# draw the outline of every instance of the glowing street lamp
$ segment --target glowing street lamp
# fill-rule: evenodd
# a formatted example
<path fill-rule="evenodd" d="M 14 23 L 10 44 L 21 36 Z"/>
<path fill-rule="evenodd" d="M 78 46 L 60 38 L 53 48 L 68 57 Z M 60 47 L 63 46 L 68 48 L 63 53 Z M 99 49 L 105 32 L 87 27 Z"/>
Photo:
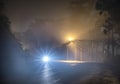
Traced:
<path fill-rule="evenodd" d="M 73 37 L 69 37 L 68 40 L 69 41 L 73 41 L 75 39 Z"/>

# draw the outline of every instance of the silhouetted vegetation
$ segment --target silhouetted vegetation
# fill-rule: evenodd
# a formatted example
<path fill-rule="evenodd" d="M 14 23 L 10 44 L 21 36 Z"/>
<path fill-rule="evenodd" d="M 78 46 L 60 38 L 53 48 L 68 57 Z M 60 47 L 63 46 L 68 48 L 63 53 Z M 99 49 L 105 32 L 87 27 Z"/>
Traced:
<path fill-rule="evenodd" d="M 15 36 L 11 33 L 10 28 L 10 22 L 8 18 L 4 13 L 3 10 L 4 12 L 4 4 L 1 0 L 0 2 L 0 58 L 1 60 L 0 75 L 1 76 L 0 79 L 1 77 L 0 81 L 4 83 L 3 84 L 6 82 L 7 83 L 9 83 L 11 81 L 16 81 L 14 80 L 22 81 L 26 75 L 27 73 L 26 56 L 25 58 L 26 54 L 25 53 L 20 46 L 20 45 L 14 37 Z"/>
<path fill-rule="evenodd" d="M 120 51 L 120 18 L 119 20 L 120 16 L 120 1 L 118 0 L 97 0 L 96 5 L 96 10 L 98 10 L 100 15 L 104 15 L 104 12 L 107 12 L 109 16 L 106 20 L 104 24 L 101 25 L 101 27 L 103 31 L 103 32 L 107 37 L 108 35 L 107 41 L 108 39 L 108 59 L 110 58 L 111 61 L 111 57 L 114 58 L 114 56 L 118 55 L 116 54 L 115 53 L 115 49 L 117 50 L 119 49 Z M 110 54 L 111 52 L 111 56 Z"/>
<path fill-rule="evenodd" d="M 108 35 L 108 34 L 112 32 L 110 31 L 113 31 L 113 35 L 114 41 L 116 43 L 113 43 L 119 46 L 120 46 L 120 18 L 119 20 L 120 16 L 120 0 L 97 0 L 96 5 L 96 10 L 98 10 L 100 15 L 104 15 L 104 12 L 106 12 L 110 15 L 109 16 L 106 20 L 104 24 L 101 25 L 101 27 L 105 29 L 103 29 L 104 34 Z"/>
<path fill-rule="evenodd" d="M 112 64 L 112 68 L 113 70 L 111 71 L 115 72 L 117 77 L 119 78 L 119 74 L 120 76 L 119 72 L 120 68 L 119 69 L 120 65 L 119 66 L 120 60 L 119 62 L 120 58 L 120 54 L 119 56 L 120 46 L 120 0 L 97 0 L 96 5 L 96 10 L 98 10 L 100 15 L 104 15 L 105 11 L 106 12 L 110 15 L 109 16 L 106 20 L 104 24 L 101 25 L 101 28 L 103 28 L 103 33 L 108 36 L 108 43 L 110 43 L 108 49 L 109 50 L 111 49 L 111 51 L 109 52 L 113 52 L 115 54 L 111 56 L 113 57 L 110 57 L 109 54 L 108 52 L 108 57 L 106 59 L 108 60 L 106 60 L 111 66 Z M 115 48 L 117 52 L 116 54 L 115 52 Z M 112 49 L 111 48 L 110 45 L 111 47 L 112 45 Z"/>

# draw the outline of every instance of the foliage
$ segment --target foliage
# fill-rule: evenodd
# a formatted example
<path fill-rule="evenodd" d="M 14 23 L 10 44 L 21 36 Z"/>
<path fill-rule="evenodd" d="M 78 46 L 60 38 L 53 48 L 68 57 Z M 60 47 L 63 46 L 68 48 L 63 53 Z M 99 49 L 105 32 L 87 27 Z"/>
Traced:
<path fill-rule="evenodd" d="M 4 4 L 1 0 L 0 3 L 0 64 L 1 62 L 0 71 L 0 76 L 2 76 L 1 79 L 2 77 L 2 81 L 6 82 L 6 80 L 11 80 L 25 77 L 27 73 L 26 71 L 28 67 L 26 64 L 26 60 L 25 56 L 27 56 L 25 52 L 24 52 L 20 46 L 20 45 L 14 37 L 10 30 L 10 22 L 8 18 L 4 13 L 3 10 L 4 12 Z"/>
<path fill-rule="evenodd" d="M 120 16 L 120 0 L 97 0 L 96 5 L 96 10 L 98 10 L 100 15 L 103 15 L 105 11 L 106 12 L 110 15 L 109 16 L 106 20 L 104 24 L 102 25 L 103 31 L 103 33 L 107 35 L 107 34 L 111 32 L 111 30 L 114 31 L 113 34 L 115 40 L 118 45 L 120 45 L 120 18 L 119 20 Z"/>
<path fill-rule="evenodd" d="M 105 11 L 106 12 L 110 15 L 109 16 L 106 20 L 105 23 L 101 26 L 104 28 L 103 32 L 105 33 L 103 34 L 109 35 L 111 32 L 112 30 L 112 44 L 113 42 L 112 47 L 114 50 L 116 47 L 117 51 L 119 49 L 120 51 L 120 0 L 97 0 L 96 5 L 96 10 L 98 10 L 100 15 L 103 15 Z M 119 62 L 120 64 L 119 59 L 120 61 L 120 55 L 117 55 L 117 52 L 116 55 L 115 55 L 112 57 L 111 58 L 108 54 L 109 57 L 107 57 L 106 62 L 111 65 L 112 65 L 112 68 L 115 73 L 117 74 L 115 75 L 119 77 L 119 74 L 118 74 L 120 70 L 119 67 L 120 67 Z M 114 52 L 113 49 L 112 52 Z M 117 83 L 112 83 L 115 84 Z M 110 82 L 109 84 L 111 84 Z"/>

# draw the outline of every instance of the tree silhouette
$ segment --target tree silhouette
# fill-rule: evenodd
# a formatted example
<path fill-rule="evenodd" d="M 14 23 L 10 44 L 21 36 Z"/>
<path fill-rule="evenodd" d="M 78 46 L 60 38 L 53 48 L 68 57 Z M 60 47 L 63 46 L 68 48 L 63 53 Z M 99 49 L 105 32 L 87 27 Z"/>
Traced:
<path fill-rule="evenodd" d="M 1 64 L 0 71 L 1 80 L 0 81 L 5 82 L 7 81 L 5 80 L 10 80 L 19 79 L 21 77 L 22 79 L 22 76 L 26 76 L 22 74 L 25 74 L 26 68 L 26 62 L 25 58 L 26 54 L 22 49 L 20 46 L 20 45 L 14 37 L 15 36 L 11 33 L 10 28 L 10 22 L 7 16 L 3 13 L 4 9 L 4 4 L 1 0 L 0 3 L 0 57 L 1 61 L 0 59 Z"/>
<path fill-rule="evenodd" d="M 119 49 L 120 45 L 120 18 L 119 20 L 120 16 L 120 0 L 97 0 L 96 5 L 96 10 L 98 10 L 100 15 L 104 15 L 104 12 L 106 12 L 110 15 L 109 16 L 106 20 L 105 23 L 102 24 L 101 27 L 104 34 L 108 36 L 107 40 L 108 40 L 107 44 L 108 44 L 109 47 L 108 48 L 109 55 L 110 53 L 113 57 L 118 54 L 115 54 L 115 50 Z"/>
<path fill-rule="evenodd" d="M 96 5 L 96 10 L 98 10 L 100 15 L 103 15 L 105 11 L 106 12 L 110 15 L 109 16 L 106 20 L 104 24 L 103 23 L 102 28 L 104 28 L 103 31 L 103 33 L 107 35 L 108 34 L 112 31 L 113 31 L 113 33 L 114 41 L 118 44 L 116 45 L 120 45 L 120 18 L 119 20 L 120 16 L 120 0 L 97 0 Z"/>

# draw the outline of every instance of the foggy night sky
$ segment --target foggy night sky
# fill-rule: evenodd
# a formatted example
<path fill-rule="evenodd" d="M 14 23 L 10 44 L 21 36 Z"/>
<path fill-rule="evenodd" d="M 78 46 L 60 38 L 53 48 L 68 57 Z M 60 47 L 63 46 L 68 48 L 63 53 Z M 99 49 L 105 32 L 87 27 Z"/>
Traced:
<path fill-rule="evenodd" d="M 11 29 L 14 34 L 18 40 L 19 40 L 22 45 L 23 49 L 29 49 L 34 48 L 36 47 L 36 43 L 41 44 L 45 42 L 53 40 L 55 41 L 55 45 L 65 42 L 67 37 L 72 36 L 77 39 L 100 39 L 103 37 L 102 32 L 101 34 L 100 29 L 95 27 L 96 21 L 103 22 L 103 19 L 101 15 L 100 17 L 97 11 L 95 11 L 95 0 L 6 0 L 6 9 L 7 15 L 9 18 L 11 22 Z M 80 2 L 75 2 L 73 1 L 78 1 Z"/>

